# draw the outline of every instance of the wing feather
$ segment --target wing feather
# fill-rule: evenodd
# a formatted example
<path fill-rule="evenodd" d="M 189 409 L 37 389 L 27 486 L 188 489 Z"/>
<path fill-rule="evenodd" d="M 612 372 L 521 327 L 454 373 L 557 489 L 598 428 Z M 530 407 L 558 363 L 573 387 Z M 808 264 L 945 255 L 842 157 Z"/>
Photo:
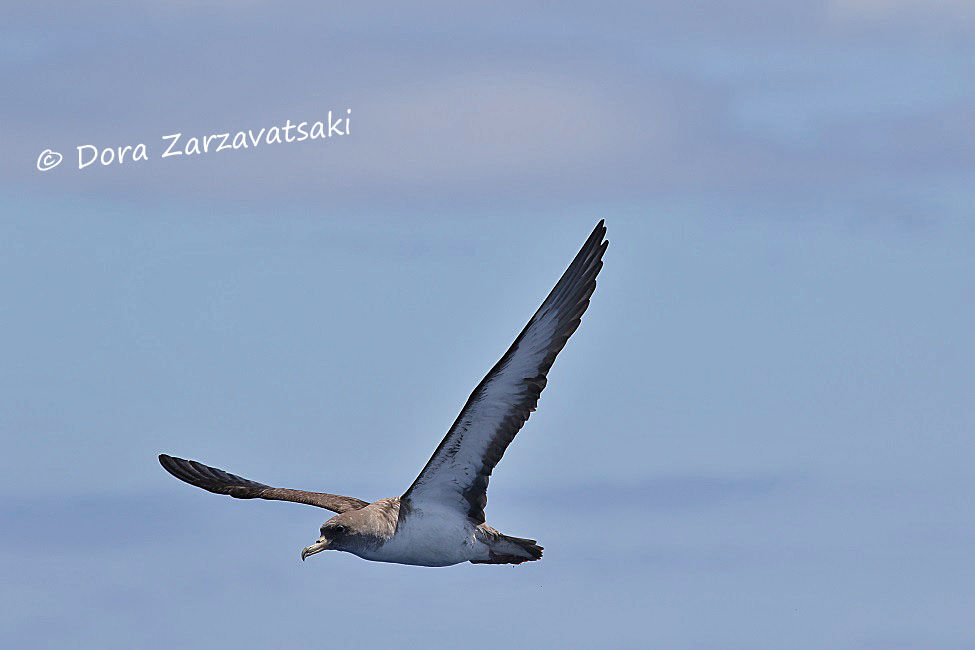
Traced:
<path fill-rule="evenodd" d="M 223 494 L 242 499 L 261 498 L 259 499 L 289 501 L 320 507 L 338 513 L 359 509 L 365 506 L 369 503 L 356 498 L 331 494 L 273 487 L 247 479 L 195 461 L 159 454 L 159 461 L 163 468 L 175 477 L 192 485 L 217 494 Z"/>
<path fill-rule="evenodd" d="M 425 504 L 437 504 L 460 510 L 476 523 L 483 523 L 489 477 L 510 443 L 535 409 L 541 392 L 547 383 L 547 374 L 556 357 L 578 326 L 596 286 L 596 277 L 602 266 L 602 257 L 608 245 L 604 223 L 600 221 L 549 295 L 506 353 L 477 386 L 454 423 L 420 474 L 403 496 L 408 505 L 421 507 Z"/>

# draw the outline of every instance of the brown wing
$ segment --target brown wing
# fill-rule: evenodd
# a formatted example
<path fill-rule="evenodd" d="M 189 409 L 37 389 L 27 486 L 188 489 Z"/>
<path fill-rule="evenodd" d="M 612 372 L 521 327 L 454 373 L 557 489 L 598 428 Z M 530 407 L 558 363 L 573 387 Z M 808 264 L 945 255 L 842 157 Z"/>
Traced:
<path fill-rule="evenodd" d="M 175 477 L 192 485 L 217 494 L 223 494 L 242 499 L 261 498 L 259 499 L 289 501 L 323 508 L 338 513 L 359 509 L 365 506 L 369 503 L 356 498 L 331 494 L 273 487 L 243 478 L 198 462 L 160 454 L 159 461 L 163 468 Z"/>
<path fill-rule="evenodd" d="M 596 277 L 602 266 L 602 257 L 609 243 L 603 239 L 607 229 L 601 220 L 552 291 L 507 352 L 475 389 L 459 416 L 418 477 L 403 496 L 407 503 L 418 506 L 431 505 L 446 507 L 464 514 L 478 524 L 483 523 L 489 477 L 508 446 L 536 407 L 541 392 L 547 382 L 547 374 L 556 357 L 578 326 L 596 286 Z"/>

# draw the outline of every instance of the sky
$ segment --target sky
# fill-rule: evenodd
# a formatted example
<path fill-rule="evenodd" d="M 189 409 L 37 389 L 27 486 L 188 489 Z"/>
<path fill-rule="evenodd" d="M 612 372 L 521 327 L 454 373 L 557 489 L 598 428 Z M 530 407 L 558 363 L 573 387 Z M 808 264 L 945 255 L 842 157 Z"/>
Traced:
<path fill-rule="evenodd" d="M 974 544 L 975 310 L 975 5 L 961 0 L 697 1 L 649 3 L 350 4 L 239 2 L 0 4 L 0 486 L 0 646 L 21 648 L 332 647 L 962 648 L 975 646 Z M 474 387 L 517 335 L 599 219 L 605 218 L 611 243 L 590 309 L 554 366 L 538 408 L 493 474 L 486 517 L 496 529 L 541 541 L 545 559 L 515 567 L 466 565 L 437 569 L 370 563 L 340 552 L 298 559 L 330 513 L 293 504 L 230 500 L 179 483 L 158 467 L 157 453 L 193 458 L 262 482 L 375 499 L 400 494 L 412 482 Z M 328 120 L 329 110 L 349 133 L 182 156 L 163 155 L 173 133 L 179 141 Z M 133 147 L 124 163 L 78 165 L 82 147 Z M 63 154 L 58 167 L 38 169 L 45 151 Z"/>

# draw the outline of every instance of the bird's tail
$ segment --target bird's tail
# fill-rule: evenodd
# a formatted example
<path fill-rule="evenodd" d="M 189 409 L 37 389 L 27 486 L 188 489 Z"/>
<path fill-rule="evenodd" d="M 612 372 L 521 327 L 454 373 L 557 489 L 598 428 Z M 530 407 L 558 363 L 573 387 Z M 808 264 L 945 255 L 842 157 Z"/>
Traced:
<path fill-rule="evenodd" d="M 501 564 L 519 564 L 525 562 L 539 560 L 542 556 L 543 547 L 539 546 L 535 540 L 510 536 L 497 533 L 497 538 L 489 544 L 489 558 L 482 560 L 471 560 L 472 563 Z"/>

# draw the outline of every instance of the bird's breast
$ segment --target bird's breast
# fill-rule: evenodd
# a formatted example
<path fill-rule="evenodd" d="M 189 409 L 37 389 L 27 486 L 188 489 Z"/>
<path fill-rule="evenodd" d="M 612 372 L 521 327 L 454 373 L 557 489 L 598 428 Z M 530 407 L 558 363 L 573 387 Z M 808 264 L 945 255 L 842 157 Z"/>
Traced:
<path fill-rule="evenodd" d="M 482 554 L 481 543 L 474 537 L 474 526 L 467 518 L 448 511 L 428 510 L 414 508 L 409 515 L 401 519 L 394 535 L 381 546 L 357 554 L 366 559 L 377 561 L 426 566 L 447 566 L 477 558 Z"/>

